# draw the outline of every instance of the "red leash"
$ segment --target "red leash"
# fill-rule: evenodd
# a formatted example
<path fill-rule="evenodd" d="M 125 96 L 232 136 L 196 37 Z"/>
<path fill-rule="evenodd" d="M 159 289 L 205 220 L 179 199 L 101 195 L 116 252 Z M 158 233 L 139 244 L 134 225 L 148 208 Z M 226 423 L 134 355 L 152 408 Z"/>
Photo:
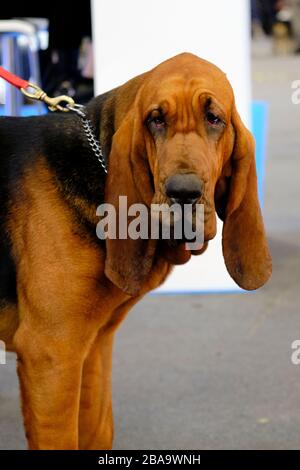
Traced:
<path fill-rule="evenodd" d="M 25 89 L 29 86 L 29 82 L 24 80 L 13 74 L 7 71 L 2 67 L 0 67 L 0 77 L 4 79 L 4 80 L 8 82 L 12 85 L 20 89 L 24 88 Z"/>
<path fill-rule="evenodd" d="M 71 97 L 64 95 L 52 98 L 48 97 L 46 93 L 42 89 L 36 85 L 24 80 L 1 67 L 0 68 L 0 77 L 9 83 L 17 88 L 28 98 L 35 100 L 39 100 L 45 102 L 48 107 L 50 111 L 61 111 L 68 112 L 69 110 L 68 106 L 74 106 L 75 104 L 74 100 Z M 34 92 L 27 91 L 27 89 L 33 89 Z M 66 103 L 63 105 L 59 103 Z"/>

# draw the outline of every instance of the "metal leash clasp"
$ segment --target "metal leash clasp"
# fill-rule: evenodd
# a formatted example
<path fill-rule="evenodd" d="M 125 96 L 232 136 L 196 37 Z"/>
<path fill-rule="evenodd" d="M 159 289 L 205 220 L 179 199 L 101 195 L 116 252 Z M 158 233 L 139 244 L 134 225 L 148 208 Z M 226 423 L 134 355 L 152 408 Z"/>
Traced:
<path fill-rule="evenodd" d="M 67 106 L 74 106 L 75 104 L 74 100 L 70 96 L 64 95 L 59 96 L 51 98 L 39 87 L 35 84 L 29 83 L 27 89 L 24 88 L 21 88 L 21 92 L 27 97 L 31 99 L 42 101 L 47 105 L 50 111 L 57 111 L 68 112 L 69 110 Z M 34 89 L 34 93 L 26 90 L 29 89 Z M 61 103 L 65 103 L 64 105 Z"/>
<path fill-rule="evenodd" d="M 50 111 L 58 111 L 67 112 L 71 111 L 77 114 L 81 119 L 84 131 L 89 145 L 100 164 L 105 174 L 107 174 L 107 166 L 101 145 L 97 138 L 91 121 L 88 117 L 84 106 L 76 103 L 71 97 L 64 95 L 51 98 L 39 87 L 29 82 L 26 88 L 20 88 L 21 92 L 28 98 L 45 102 Z M 27 90 L 29 89 L 33 90 L 33 92 Z"/>

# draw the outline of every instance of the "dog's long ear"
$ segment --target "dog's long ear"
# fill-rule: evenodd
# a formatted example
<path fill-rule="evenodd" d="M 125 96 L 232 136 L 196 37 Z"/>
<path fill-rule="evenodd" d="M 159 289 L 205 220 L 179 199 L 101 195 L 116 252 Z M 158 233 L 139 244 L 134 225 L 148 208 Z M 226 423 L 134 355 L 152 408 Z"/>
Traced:
<path fill-rule="evenodd" d="M 109 164 L 105 195 L 105 202 L 114 205 L 117 216 L 116 239 L 106 239 L 106 248 L 105 274 L 112 282 L 129 295 L 137 295 L 151 269 L 157 241 L 144 239 L 122 239 L 118 238 L 119 226 L 119 217 L 127 218 L 125 213 L 120 214 L 119 201 L 119 196 L 126 196 L 128 209 L 132 204 L 152 201 L 153 194 L 144 141 L 143 122 L 137 105 L 133 106 L 126 116 L 113 138 L 111 151 L 109 157 Z"/>
<path fill-rule="evenodd" d="M 272 264 L 267 241 L 260 207 L 258 198 L 254 140 L 251 134 L 243 124 L 234 106 L 232 117 L 232 124 L 235 135 L 233 151 L 227 166 L 228 175 L 219 181 L 216 193 L 223 193 L 221 200 L 216 200 L 216 205 L 219 216 L 224 220 L 222 239 L 223 255 L 228 272 L 238 285 L 243 288 L 249 290 L 257 289 L 266 283 L 272 273 Z"/>

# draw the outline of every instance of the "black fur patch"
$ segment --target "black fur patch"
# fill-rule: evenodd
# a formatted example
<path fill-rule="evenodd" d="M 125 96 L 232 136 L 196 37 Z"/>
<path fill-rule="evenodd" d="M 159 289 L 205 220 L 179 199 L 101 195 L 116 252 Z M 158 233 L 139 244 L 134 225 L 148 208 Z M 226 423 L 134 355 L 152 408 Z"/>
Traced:
<path fill-rule="evenodd" d="M 101 166 L 89 145 L 84 133 L 80 117 L 72 113 L 55 113 L 40 117 L 22 118 L 0 118 L 0 302 L 9 301 L 16 301 L 16 272 L 14 262 L 10 252 L 10 242 L 7 237 L 5 228 L 9 213 L 9 205 L 12 194 L 18 197 L 18 188 L 22 174 L 35 163 L 38 158 L 44 157 L 50 168 L 56 176 L 58 185 L 66 201 L 71 201 L 75 197 L 81 197 L 87 204 L 99 206 L 104 200 L 105 175 Z M 109 155 L 114 128 L 114 114 L 112 106 L 106 108 L 106 112 L 101 116 L 103 107 L 108 99 L 112 102 L 112 91 L 93 99 L 87 107 L 88 115 L 94 124 L 96 136 L 100 136 L 105 156 Z M 95 228 L 82 214 L 77 214 L 74 207 L 74 217 L 81 218 L 85 230 L 96 239 Z"/>

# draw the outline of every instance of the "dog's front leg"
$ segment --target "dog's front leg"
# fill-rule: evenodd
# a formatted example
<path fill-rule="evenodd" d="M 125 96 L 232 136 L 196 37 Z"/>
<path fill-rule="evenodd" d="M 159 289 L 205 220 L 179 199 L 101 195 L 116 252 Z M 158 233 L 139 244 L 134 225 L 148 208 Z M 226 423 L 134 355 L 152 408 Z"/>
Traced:
<path fill-rule="evenodd" d="M 79 418 L 79 448 L 84 450 L 88 449 L 105 450 L 111 449 L 113 437 L 112 393 L 111 388 L 111 382 L 112 354 L 114 331 L 100 331 L 84 363 L 82 377 L 80 407 Z"/>
<path fill-rule="evenodd" d="M 101 328 L 84 362 L 82 378 L 79 420 L 79 448 L 86 450 L 104 450 L 111 449 L 113 441 L 113 424 L 111 379 L 112 375 L 112 358 L 114 334 L 117 328 L 124 319 L 127 313 L 137 301 L 138 297 L 123 302 L 119 307 L 112 310 L 104 327 Z"/>
<path fill-rule="evenodd" d="M 21 322 L 14 339 L 14 343 L 18 358 L 18 373 L 21 387 L 22 405 L 26 435 L 30 449 L 78 449 L 78 420 L 81 380 L 83 360 L 95 336 L 95 331 L 90 331 L 87 322 L 80 321 L 80 316 L 76 316 L 76 323 L 69 322 L 61 314 L 61 318 L 50 309 L 47 317 L 31 307 L 34 315 L 29 314 L 27 301 L 23 301 L 20 306 Z M 71 319 L 73 312 L 69 312 Z"/>

